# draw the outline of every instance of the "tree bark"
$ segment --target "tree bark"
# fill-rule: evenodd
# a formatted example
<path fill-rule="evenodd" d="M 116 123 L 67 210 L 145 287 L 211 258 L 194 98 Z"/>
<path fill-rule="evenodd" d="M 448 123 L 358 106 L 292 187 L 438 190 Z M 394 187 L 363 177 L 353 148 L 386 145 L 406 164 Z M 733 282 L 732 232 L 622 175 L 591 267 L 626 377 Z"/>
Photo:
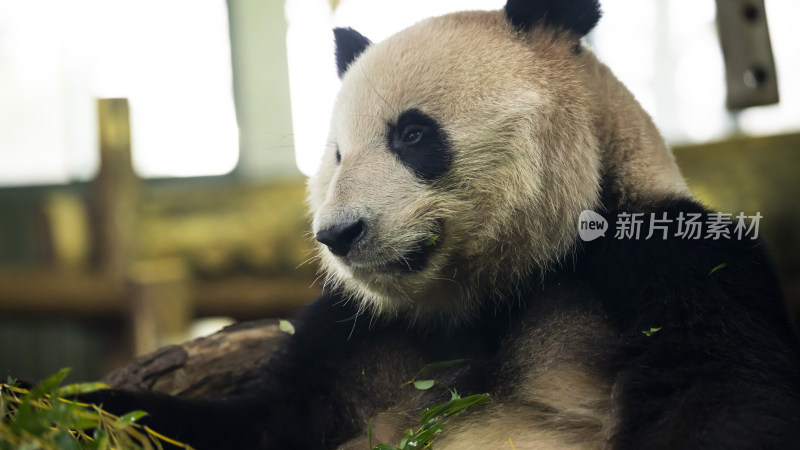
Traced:
<path fill-rule="evenodd" d="M 256 385 L 264 368 L 277 349 L 285 333 L 280 330 L 278 320 L 266 319 L 235 324 L 209 336 L 193 340 L 180 345 L 170 345 L 134 359 L 104 377 L 102 381 L 115 388 L 140 391 L 150 391 L 185 397 L 204 396 L 219 396 L 245 392 Z"/>

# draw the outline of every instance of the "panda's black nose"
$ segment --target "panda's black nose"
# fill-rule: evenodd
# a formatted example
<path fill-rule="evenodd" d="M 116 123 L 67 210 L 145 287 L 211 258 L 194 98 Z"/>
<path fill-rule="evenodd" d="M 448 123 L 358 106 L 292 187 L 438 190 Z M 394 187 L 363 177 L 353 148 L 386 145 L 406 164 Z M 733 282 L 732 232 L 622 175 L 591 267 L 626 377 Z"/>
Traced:
<path fill-rule="evenodd" d="M 365 234 L 366 230 L 366 225 L 364 221 L 359 219 L 358 221 L 337 224 L 319 231 L 316 235 L 316 239 L 327 246 L 334 255 L 341 256 L 345 256 L 357 242 L 361 240 Z"/>

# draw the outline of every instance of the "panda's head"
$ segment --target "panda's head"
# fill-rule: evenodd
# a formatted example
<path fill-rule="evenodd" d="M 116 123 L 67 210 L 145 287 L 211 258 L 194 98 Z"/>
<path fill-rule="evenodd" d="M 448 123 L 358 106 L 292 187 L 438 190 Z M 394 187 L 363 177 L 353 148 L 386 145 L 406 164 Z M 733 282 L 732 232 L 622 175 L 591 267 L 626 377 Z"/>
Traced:
<path fill-rule="evenodd" d="M 333 114 L 327 149 L 319 172 L 308 183 L 314 231 L 328 282 L 377 314 L 460 320 L 470 316 L 483 300 L 508 296 L 522 282 L 560 263 L 575 245 L 579 212 L 598 206 L 601 179 L 611 168 L 601 148 L 609 138 L 598 130 L 596 85 L 599 76 L 586 73 L 601 70 L 590 53 L 580 47 L 580 38 L 594 26 L 600 15 L 597 0 L 510 0 L 503 11 L 457 13 L 425 20 L 375 45 L 352 29 L 335 29 L 338 68 L 342 83 Z"/>

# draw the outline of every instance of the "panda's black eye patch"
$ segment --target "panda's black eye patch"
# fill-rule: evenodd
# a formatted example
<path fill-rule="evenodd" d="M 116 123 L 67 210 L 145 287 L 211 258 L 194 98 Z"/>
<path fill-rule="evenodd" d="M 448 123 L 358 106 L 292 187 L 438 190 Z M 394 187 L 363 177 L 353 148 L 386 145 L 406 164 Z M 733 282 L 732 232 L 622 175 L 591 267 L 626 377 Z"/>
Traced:
<path fill-rule="evenodd" d="M 387 137 L 389 148 L 398 158 L 405 165 L 418 177 L 429 182 L 440 178 L 446 173 L 450 166 L 452 158 L 450 141 L 444 130 L 435 119 L 416 109 L 411 109 L 403 112 L 399 117 L 396 123 L 389 123 Z"/>

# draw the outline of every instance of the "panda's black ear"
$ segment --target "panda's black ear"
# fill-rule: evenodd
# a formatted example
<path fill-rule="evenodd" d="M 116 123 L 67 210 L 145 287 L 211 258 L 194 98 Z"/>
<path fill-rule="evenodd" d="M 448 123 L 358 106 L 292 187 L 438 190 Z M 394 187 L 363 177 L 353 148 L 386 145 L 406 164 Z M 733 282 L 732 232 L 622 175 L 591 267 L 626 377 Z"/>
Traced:
<path fill-rule="evenodd" d="M 538 24 L 548 25 L 557 28 L 574 32 L 579 37 L 583 37 L 595 26 L 601 15 L 600 6 L 598 0 L 508 0 L 505 9 L 505 16 L 515 28 L 522 31 L 528 31 Z"/>
<path fill-rule="evenodd" d="M 339 79 L 343 76 L 350 64 L 371 44 L 370 40 L 355 30 L 349 27 L 347 28 L 336 28 L 333 30 L 335 39 L 336 50 L 335 52 Z"/>

